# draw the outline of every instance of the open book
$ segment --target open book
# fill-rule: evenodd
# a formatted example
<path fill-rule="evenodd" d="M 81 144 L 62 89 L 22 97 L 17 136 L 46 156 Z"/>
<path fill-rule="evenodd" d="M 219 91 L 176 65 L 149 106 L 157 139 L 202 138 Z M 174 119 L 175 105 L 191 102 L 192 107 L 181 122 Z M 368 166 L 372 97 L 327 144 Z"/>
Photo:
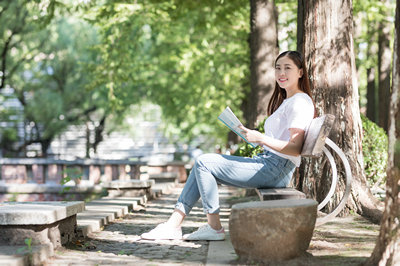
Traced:
<path fill-rule="evenodd" d="M 248 143 L 253 147 L 255 148 L 258 144 L 248 142 L 246 138 L 242 135 L 243 131 L 238 127 L 243 125 L 242 124 L 229 107 L 225 107 L 227 108 L 218 116 L 218 118 L 221 121 L 229 128 L 235 133 Z"/>

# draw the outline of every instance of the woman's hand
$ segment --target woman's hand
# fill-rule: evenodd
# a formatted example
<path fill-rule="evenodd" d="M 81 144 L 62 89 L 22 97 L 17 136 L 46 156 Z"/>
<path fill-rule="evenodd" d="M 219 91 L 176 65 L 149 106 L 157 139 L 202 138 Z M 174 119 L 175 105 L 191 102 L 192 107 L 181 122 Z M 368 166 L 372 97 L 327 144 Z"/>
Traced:
<path fill-rule="evenodd" d="M 290 141 L 284 141 L 272 138 L 260 132 L 255 130 L 251 130 L 243 126 L 239 126 L 241 132 L 248 142 L 257 143 L 264 146 L 264 145 L 274 150 L 284 154 L 296 156 L 300 155 L 304 139 L 305 131 L 301 129 L 293 128 L 289 128 L 290 134 Z"/>
<path fill-rule="evenodd" d="M 249 129 L 243 126 L 239 126 L 242 132 L 241 132 L 243 136 L 247 139 L 247 141 L 254 143 L 258 143 L 262 142 L 264 136 L 261 132 L 254 130 Z"/>

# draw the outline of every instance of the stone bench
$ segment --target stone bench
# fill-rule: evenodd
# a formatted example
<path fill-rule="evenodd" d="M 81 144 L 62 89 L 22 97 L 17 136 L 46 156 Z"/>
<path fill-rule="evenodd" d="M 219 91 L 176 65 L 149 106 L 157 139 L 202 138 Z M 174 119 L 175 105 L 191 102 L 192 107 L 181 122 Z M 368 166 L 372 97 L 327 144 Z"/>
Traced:
<path fill-rule="evenodd" d="M 230 237 L 235 251 L 241 260 L 259 262 L 288 260 L 304 254 L 308 247 L 312 237 L 317 214 L 317 207 L 318 203 L 314 200 L 308 199 L 286 199 L 280 200 L 242 203 L 233 205 L 229 221 Z"/>
<path fill-rule="evenodd" d="M 163 173 L 149 174 L 149 178 L 150 180 L 154 180 L 157 183 L 162 183 L 167 182 L 178 183 L 179 181 L 179 173 L 173 172 L 161 172 Z"/>
<path fill-rule="evenodd" d="M 0 203 L 0 230 L 3 234 L 0 234 L 0 245 L 16 245 L 25 244 L 25 238 L 32 238 L 33 243 L 42 244 L 52 243 L 55 249 L 71 241 L 75 238 L 76 230 L 76 214 L 84 210 L 84 202 L 8 202 L 6 203 Z"/>
<path fill-rule="evenodd" d="M 333 124 L 334 116 L 330 115 L 314 118 L 307 131 L 301 155 L 307 157 L 319 157 L 324 153 L 328 158 L 333 171 L 331 188 L 325 199 L 319 204 L 313 200 L 307 199 L 305 194 L 293 188 L 269 188 L 255 189 L 262 202 L 246 203 L 233 205 L 229 221 L 231 238 L 236 252 L 241 258 L 259 261 L 276 260 L 284 260 L 296 257 L 307 250 L 312 234 L 315 225 L 325 223 L 340 212 L 348 198 L 351 188 L 351 173 L 349 164 L 343 152 L 327 137 Z M 325 148 L 325 144 L 331 147 L 341 159 L 346 169 L 346 186 L 344 196 L 334 211 L 324 217 L 317 219 L 317 211 L 324 207 L 334 193 L 337 181 L 336 165 L 330 152 Z"/>
<path fill-rule="evenodd" d="M 187 170 L 191 168 L 187 163 L 179 161 L 164 162 L 150 161 L 149 161 L 147 165 L 147 171 L 149 175 L 150 176 L 155 174 L 166 173 L 176 173 L 178 176 L 178 180 L 181 184 L 182 183 L 186 182 L 187 176 Z"/>
<path fill-rule="evenodd" d="M 301 156 L 306 157 L 318 157 L 322 154 L 326 139 L 331 129 L 334 120 L 334 116 L 330 115 L 314 118 L 306 134 L 304 144 L 302 149 Z M 261 189 L 255 189 L 261 200 L 287 199 L 306 198 L 305 194 L 293 188 L 265 188 Z"/>
<path fill-rule="evenodd" d="M 305 199 L 306 197 L 305 193 L 304 193 L 293 188 L 287 187 L 289 188 L 272 188 L 266 189 L 268 188 L 262 189 L 256 189 L 256 191 L 261 201 L 275 200 L 284 199 Z"/>
<path fill-rule="evenodd" d="M 154 180 L 115 180 L 106 182 L 102 185 L 107 189 L 108 197 L 134 197 L 146 195 L 150 198 L 151 192 L 151 187 L 155 184 Z"/>
<path fill-rule="evenodd" d="M 54 254 L 54 250 L 59 247 L 73 241 L 77 235 L 77 221 L 76 217 L 78 213 L 84 210 L 85 206 L 84 202 L 9 202 L 0 204 L 0 265 L 41 265 L 46 259 Z M 28 239 L 30 243 L 28 247 L 27 243 Z"/>
<path fill-rule="evenodd" d="M 319 157 L 325 154 L 332 168 L 332 180 L 330 189 L 324 200 L 321 201 L 318 206 L 318 210 L 320 210 L 327 204 L 334 193 L 337 183 L 337 172 L 335 160 L 331 153 L 325 146 L 329 146 L 341 160 L 345 168 L 346 176 L 346 185 L 344 194 L 340 202 L 332 212 L 325 216 L 317 219 L 316 225 L 320 225 L 325 223 L 337 215 L 344 207 L 351 190 L 351 183 L 352 177 L 349 163 L 342 150 L 328 138 L 329 133 L 333 125 L 334 119 L 334 115 L 324 115 L 313 120 L 306 134 L 304 143 L 301 154 L 302 157 L 312 157 L 314 158 Z M 293 188 L 264 188 L 260 189 L 255 189 L 261 201 L 265 200 L 286 199 L 296 199 L 307 198 L 304 193 Z"/>

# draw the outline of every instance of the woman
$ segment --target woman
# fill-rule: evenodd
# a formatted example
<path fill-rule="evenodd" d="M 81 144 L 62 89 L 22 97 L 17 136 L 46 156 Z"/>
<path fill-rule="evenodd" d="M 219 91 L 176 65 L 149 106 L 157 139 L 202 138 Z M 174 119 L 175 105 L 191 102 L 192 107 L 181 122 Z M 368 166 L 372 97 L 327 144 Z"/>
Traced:
<path fill-rule="evenodd" d="M 311 95 L 308 77 L 303 57 L 300 53 L 293 51 L 287 51 L 280 54 L 275 61 L 275 72 L 276 86 L 268 107 L 268 117 L 265 122 L 265 134 L 242 127 L 244 136 L 249 142 L 256 143 L 263 146 L 264 152 L 252 158 L 248 158 L 217 154 L 204 154 L 198 157 L 172 213 L 167 222 L 160 224 L 149 232 L 142 234 L 142 239 L 182 239 L 181 223 L 201 196 L 204 211 L 207 216 L 207 223 L 194 232 L 183 236 L 183 240 L 225 240 L 225 233 L 220 221 L 219 210 L 218 183 L 245 188 L 280 187 L 286 187 L 289 183 L 294 171 L 300 164 L 300 154 L 304 139 L 305 133 L 311 121 L 314 117 L 315 110 Z"/>

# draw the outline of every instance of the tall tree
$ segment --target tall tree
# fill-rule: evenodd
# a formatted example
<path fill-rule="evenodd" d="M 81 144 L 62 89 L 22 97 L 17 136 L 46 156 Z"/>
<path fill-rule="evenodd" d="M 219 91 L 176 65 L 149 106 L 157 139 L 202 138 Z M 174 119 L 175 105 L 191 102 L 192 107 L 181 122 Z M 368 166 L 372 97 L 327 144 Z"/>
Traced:
<path fill-rule="evenodd" d="M 55 0 L 45 1 L 14 0 L 16 1 L 0 1 L 0 74 L 0 90 L 10 85 L 10 80 L 23 63 L 31 61 L 42 44 L 37 42 L 28 42 L 25 40 L 31 38 L 31 36 L 36 34 L 38 30 L 50 22 L 54 15 L 55 6 L 62 5 Z"/>
<path fill-rule="evenodd" d="M 173 0 L 169 1 L 152 1 L 119 2 L 111 1 L 88 7 L 86 18 L 98 26 L 102 35 L 102 44 L 99 48 L 101 56 L 101 62 L 95 70 L 96 78 L 92 87 L 104 84 L 109 91 L 110 100 L 116 108 L 124 109 L 130 105 L 146 99 L 161 106 L 164 120 L 178 127 L 173 135 L 180 133 L 189 139 L 204 134 L 213 135 L 225 140 L 227 129 L 217 121 L 217 115 L 228 105 L 242 117 L 240 110 L 241 100 L 245 97 L 249 87 L 249 52 L 247 40 L 249 29 L 249 6 L 238 0 L 225 2 L 212 0 L 202 1 L 201 5 L 194 1 Z"/>
<path fill-rule="evenodd" d="M 0 35 L 3 40 L 0 44 L 1 55 L 1 67 L 0 88 L 11 88 L 22 107 L 22 113 L 5 127 L 0 128 L 1 139 L 0 144 L 5 155 L 18 156 L 24 156 L 25 148 L 35 142 L 41 145 L 41 156 L 46 156 L 49 147 L 55 136 L 72 124 L 84 123 L 86 118 L 97 109 L 107 109 L 106 99 L 102 103 L 98 100 L 107 96 L 100 96 L 102 87 L 97 87 L 96 90 L 87 90 L 86 86 L 91 78 L 87 69 L 89 64 L 95 64 L 97 55 L 91 47 L 97 42 L 96 33 L 93 27 L 71 15 L 68 19 L 61 17 L 65 14 L 61 11 L 54 15 L 55 1 L 37 2 L 19 0 L 0 4 Z M 25 132 L 22 140 L 21 132 Z M 12 129 L 15 134 L 10 134 Z M 13 145 L 9 145 L 12 140 Z M 48 20 L 50 16 L 52 20 Z"/>
<path fill-rule="evenodd" d="M 380 21 L 378 29 L 378 60 L 379 94 L 379 115 L 378 124 L 387 131 L 388 129 L 389 108 L 390 90 L 390 69 L 391 59 L 390 42 L 392 25 L 390 13 L 391 15 L 390 9 L 384 9 L 384 19 Z M 390 1 L 385 0 L 385 6 L 390 6 Z"/>
<path fill-rule="evenodd" d="M 367 63 L 367 105 L 366 116 L 372 121 L 376 123 L 377 121 L 377 96 L 375 82 L 375 69 L 376 69 L 375 65 L 371 63 L 371 59 Z M 368 42 L 367 51 L 367 58 L 373 57 L 376 52 L 376 42 Z M 371 22 L 368 26 L 368 31 L 367 36 L 371 36 L 372 41 L 373 39 L 375 29 L 374 27 L 375 23 L 371 21 Z"/>
<path fill-rule="evenodd" d="M 386 190 L 385 207 L 381 223 L 380 233 L 374 250 L 366 265 L 396 265 L 400 260 L 400 225 L 399 221 L 400 215 L 400 131 L 400 47 L 399 43 L 400 33 L 400 0 L 396 0 L 395 30 L 395 39 L 393 53 L 392 91 L 390 101 L 390 111 L 388 135 L 389 139 L 387 178 Z"/>
<path fill-rule="evenodd" d="M 363 157 L 361 148 L 362 130 L 359 109 L 359 101 L 352 33 L 353 29 L 352 0 L 337 1 L 319 0 L 298 0 L 299 11 L 304 12 L 298 16 L 304 20 L 298 24 L 299 32 L 303 33 L 302 41 L 300 49 L 305 56 L 311 81 L 311 85 L 316 106 L 320 114 L 328 113 L 336 116 L 335 123 L 329 137 L 334 142 L 343 150 L 349 160 L 353 177 L 352 191 L 350 199 L 347 204 L 347 211 L 352 210 L 378 220 L 380 212 L 376 212 L 377 202 L 368 188 L 363 170 Z M 329 189 L 330 177 L 329 165 L 326 159 L 312 159 L 311 162 L 303 163 L 299 170 L 300 177 L 298 186 L 304 191 L 319 200 L 323 199 Z M 328 211 L 337 205 L 344 190 L 343 181 L 344 168 L 339 165 L 338 172 L 342 181 L 337 189 L 333 202 L 327 206 Z"/>
<path fill-rule="evenodd" d="M 274 0 L 250 0 L 250 36 L 249 40 L 250 52 L 250 84 L 251 90 L 248 103 L 245 114 L 248 127 L 253 128 L 267 116 L 267 107 L 275 85 L 274 71 L 272 71 L 275 58 L 278 54 L 277 19 L 277 14 Z"/>

